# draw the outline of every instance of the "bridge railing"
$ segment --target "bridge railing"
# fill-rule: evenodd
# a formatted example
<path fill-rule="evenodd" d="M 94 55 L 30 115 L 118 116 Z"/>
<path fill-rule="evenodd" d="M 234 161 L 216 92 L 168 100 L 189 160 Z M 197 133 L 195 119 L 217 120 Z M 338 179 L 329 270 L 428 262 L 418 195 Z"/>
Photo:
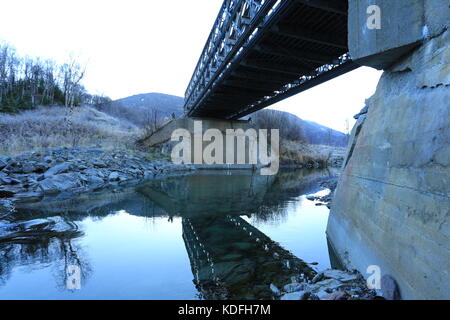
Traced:
<path fill-rule="evenodd" d="M 185 94 L 185 112 L 187 113 L 206 92 L 210 83 L 216 79 L 229 63 L 233 56 L 241 50 L 242 46 L 255 30 L 263 18 L 267 15 L 277 2 L 276 0 L 225 0 L 219 13 L 196 67 Z"/>

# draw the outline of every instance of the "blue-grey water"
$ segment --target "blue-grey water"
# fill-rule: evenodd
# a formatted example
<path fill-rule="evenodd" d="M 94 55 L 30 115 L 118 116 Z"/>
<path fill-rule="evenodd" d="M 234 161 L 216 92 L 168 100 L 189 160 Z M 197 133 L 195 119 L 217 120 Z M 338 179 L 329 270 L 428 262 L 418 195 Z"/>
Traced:
<path fill-rule="evenodd" d="M 319 184 L 332 176 L 328 171 L 295 170 L 282 172 L 273 177 L 259 175 L 248 171 L 220 172 L 207 172 L 148 181 L 139 185 L 95 194 L 87 194 L 74 198 L 47 199 L 40 202 L 19 204 L 16 212 L 0 221 L 0 299 L 250 299 L 271 298 L 272 293 L 268 286 L 272 283 L 279 286 L 302 273 L 329 268 L 330 260 L 325 231 L 329 209 L 306 199 L 306 195 L 328 193 Z"/>

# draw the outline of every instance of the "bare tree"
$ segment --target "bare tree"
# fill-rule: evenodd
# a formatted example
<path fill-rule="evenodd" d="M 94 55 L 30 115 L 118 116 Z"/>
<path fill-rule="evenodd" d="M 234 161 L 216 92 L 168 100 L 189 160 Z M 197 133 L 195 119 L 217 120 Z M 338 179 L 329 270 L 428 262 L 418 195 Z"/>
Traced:
<path fill-rule="evenodd" d="M 0 42 L 0 112 L 16 112 L 25 109 L 33 108 L 42 105 L 64 105 L 71 108 L 76 105 L 82 103 L 84 99 L 90 99 L 93 97 L 88 95 L 81 82 L 85 74 L 85 67 L 81 66 L 71 55 L 68 62 L 59 67 L 54 61 L 28 57 L 23 58 L 18 56 L 14 48 L 8 44 Z"/>
<path fill-rule="evenodd" d="M 297 117 L 288 113 L 268 109 L 266 110 L 262 110 L 257 112 L 252 115 L 252 123 L 256 126 L 260 128 L 267 129 L 280 129 L 280 136 L 284 139 L 296 141 L 305 141 L 305 133 L 300 121 Z"/>
<path fill-rule="evenodd" d="M 81 95 L 82 91 L 82 87 L 80 83 L 83 78 L 85 74 L 85 67 L 83 67 L 71 56 L 69 62 L 61 66 L 61 72 L 62 84 L 65 100 L 65 107 L 74 107 L 77 99 Z"/>
<path fill-rule="evenodd" d="M 158 111 L 159 110 L 157 110 L 153 108 L 149 108 L 145 114 L 144 117 L 144 122 L 143 126 L 144 130 L 144 136 L 148 136 L 152 134 L 156 131 L 163 125 L 163 121 Z"/>

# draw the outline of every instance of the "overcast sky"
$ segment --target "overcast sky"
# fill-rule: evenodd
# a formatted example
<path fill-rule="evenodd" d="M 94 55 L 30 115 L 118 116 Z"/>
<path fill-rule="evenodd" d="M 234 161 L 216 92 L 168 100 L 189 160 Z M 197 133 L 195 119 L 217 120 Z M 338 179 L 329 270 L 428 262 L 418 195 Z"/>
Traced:
<path fill-rule="evenodd" d="M 0 39 L 16 47 L 19 54 L 53 59 L 60 63 L 73 53 L 82 62 L 87 64 L 87 73 L 83 83 L 90 93 L 104 94 L 114 99 L 141 93 L 157 92 L 183 96 L 191 76 L 221 5 L 222 0 L 79 0 L 75 1 L 63 0 L 3 0 L 1 5 L 0 24 Z M 360 69 L 276 104 L 273 108 L 291 112 L 303 119 L 314 121 L 341 131 L 345 131 L 345 119 L 349 119 L 364 106 L 364 100 L 372 95 L 381 73 L 368 68 Z"/>

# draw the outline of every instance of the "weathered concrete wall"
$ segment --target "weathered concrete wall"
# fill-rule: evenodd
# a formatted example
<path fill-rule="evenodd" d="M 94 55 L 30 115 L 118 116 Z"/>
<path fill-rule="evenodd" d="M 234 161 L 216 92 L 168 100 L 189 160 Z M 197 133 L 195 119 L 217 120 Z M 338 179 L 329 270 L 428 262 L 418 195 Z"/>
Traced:
<path fill-rule="evenodd" d="M 354 61 L 362 65 L 370 66 L 379 69 L 384 69 L 390 66 L 422 42 L 439 34 L 450 21 L 450 13 L 448 0 L 349 0 L 349 43 L 350 53 Z M 379 6 L 381 22 L 379 30 L 369 28 L 367 22 L 375 13 L 367 9 L 372 5 Z"/>
<path fill-rule="evenodd" d="M 450 32 L 441 30 L 441 34 L 424 42 L 421 46 L 385 71 L 374 95 L 367 101 L 368 113 L 360 115 L 357 124 L 353 130 L 349 153 L 345 168 L 337 187 L 327 229 L 327 233 L 333 246 L 347 267 L 359 269 L 364 274 L 369 265 L 379 265 L 383 275 L 390 274 L 398 282 L 403 298 L 432 299 L 450 299 Z M 448 4 L 441 9 L 448 9 Z M 443 3 L 439 0 L 434 3 Z"/>
<path fill-rule="evenodd" d="M 261 165 L 255 165 L 250 163 L 249 156 L 249 149 L 248 140 L 245 135 L 245 131 L 253 126 L 248 121 L 240 120 L 226 120 L 206 118 L 179 118 L 171 121 L 165 125 L 153 134 L 142 141 L 141 144 L 147 148 L 155 148 L 164 154 L 171 156 L 172 148 L 180 141 L 171 141 L 172 133 L 177 129 L 185 129 L 191 133 L 191 163 L 196 164 L 196 168 L 201 169 L 253 169 L 257 167 L 261 167 Z M 201 122 L 202 135 L 209 129 L 217 129 L 223 134 L 223 164 L 201 164 L 195 163 L 194 154 L 194 126 L 195 122 Z M 234 129 L 232 130 L 243 129 L 236 135 L 245 139 L 245 150 L 238 148 L 237 140 L 235 137 L 234 148 L 235 161 L 234 164 L 227 164 L 226 153 L 227 153 L 225 136 L 228 129 Z M 237 154 L 242 152 L 245 154 L 245 164 L 237 164 Z M 202 146 L 204 150 L 212 141 L 203 141 Z"/>
<path fill-rule="evenodd" d="M 249 126 L 248 121 L 232 120 L 226 120 L 207 118 L 188 118 L 185 117 L 172 120 L 154 133 L 141 142 L 146 146 L 151 147 L 165 143 L 170 142 L 171 136 L 173 132 L 177 129 L 185 129 L 192 133 L 194 132 L 194 121 L 202 121 L 202 126 L 203 132 L 209 129 L 219 129 L 225 136 L 226 129 L 238 129 L 240 128 L 246 130 Z"/>

